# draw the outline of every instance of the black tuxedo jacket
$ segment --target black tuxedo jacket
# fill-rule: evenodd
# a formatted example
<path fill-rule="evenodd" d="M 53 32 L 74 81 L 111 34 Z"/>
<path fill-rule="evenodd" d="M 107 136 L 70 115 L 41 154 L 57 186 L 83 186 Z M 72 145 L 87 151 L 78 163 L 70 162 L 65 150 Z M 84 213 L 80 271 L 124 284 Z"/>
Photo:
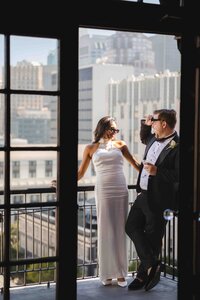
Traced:
<path fill-rule="evenodd" d="M 169 142 L 164 148 L 157 159 L 155 164 L 157 167 L 157 174 L 154 176 L 149 175 L 148 186 L 148 197 L 149 205 L 152 211 L 162 211 L 168 208 L 171 209 L 178 209 L 178 202 L 179 194 L 178 196 L 179 184 L 179 138 L 176 132 L 172 140 L 175 142 Z M 142 143 L 146 144 L 144 155 L 144 160 L 150 147 L 154 142 L 156 140 L 155 135 L 151 133 L 151 126 L 147 126 L 142 121 L 141 126 L 140 136 Z M 137 183 L 137 192 L 141 191 L 139 183 L 143 165 L 142 163 L 139 173 Z"/>

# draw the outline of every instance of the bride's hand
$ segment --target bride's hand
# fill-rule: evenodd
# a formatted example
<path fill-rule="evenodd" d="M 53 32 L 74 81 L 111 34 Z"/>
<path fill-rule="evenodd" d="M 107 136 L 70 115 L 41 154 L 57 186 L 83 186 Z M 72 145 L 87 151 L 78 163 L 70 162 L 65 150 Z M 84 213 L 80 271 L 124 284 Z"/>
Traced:
<path fill-rule="evenodd" d="M 57 186 L 57 180 L 52 180 L 51 183 L 51 187 L 52 187 L 56 188 Z"/>

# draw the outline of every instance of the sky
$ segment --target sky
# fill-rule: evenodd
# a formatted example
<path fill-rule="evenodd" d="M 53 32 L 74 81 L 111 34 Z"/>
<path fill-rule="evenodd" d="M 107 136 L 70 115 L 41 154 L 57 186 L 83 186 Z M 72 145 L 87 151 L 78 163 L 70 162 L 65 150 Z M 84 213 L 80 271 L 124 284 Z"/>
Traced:
<path fill-rule="evenodd" d="M 48 63 L 47 62 L 47 57 L 50 51 L 55 50 L 57 46 L 57 40 L 55 39 L 28 37 L 11 36 L 11 41 L 10 45 L 11 53 L 11 65 L 16 65 L 17 62 L 20 61 L 24 60 L 38 62 L 44 64 Z M 3 48 L 4 50 L 4 40 L 3 35 L 0 35 L 0 65 L 2 66 L 3 62 L 4 54 Z"/>

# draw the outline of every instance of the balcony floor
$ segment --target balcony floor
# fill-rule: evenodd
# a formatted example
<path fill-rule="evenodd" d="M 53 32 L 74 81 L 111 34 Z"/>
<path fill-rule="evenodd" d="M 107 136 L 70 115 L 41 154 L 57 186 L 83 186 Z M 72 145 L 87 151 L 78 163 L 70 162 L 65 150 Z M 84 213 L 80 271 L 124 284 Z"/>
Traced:
<path fill-rule="evenodd" d="M 127 288 L 122 288 L 118 286 L 115 281 L 114 281 L 112 286 L 103 286 L 98 278 L 86 279 L 81 280 L 77 280 L 77 296 L 76 300 L 88 300 L 92 299 L 99 300 L 126 300 L 130 299 L 139 300 L 160 300 L 162 297 L 162 300 L 177 300 L 177 282 L 167 278 L 161 276 L 161 279 L 157 286 L 151 290 L 147 292 L 144 289 L 136 291 L 131 291 Z M 55 300 L 55 284 L 51 284 L 51 285 L 48 289 L 46 285 L 38 285 L 31 287 L 29 286 L 17 288 L 11 288 L 10 299 L 13 300 L 20 300 L 24 299 L 29 300 Z M 132 280 L 131 275 L 127 277 L 128 285 Z M 0 295 L 0 300 L 3 300 L 3 295 Z"/>
<path fill-rule="evenodd" d="M 177 300 L 177 281 L 172 280 L 161 276 L 161 279 L 157 286 L 151 290 L 147 292 L 144 289 L 136 291 L 132 291 L 127 288 L 120 288 L 115 281 L 112 286 L 103 286 L 98 278 L 92 279 L 86 279 L 78 281 L 77 286 L 77 300 L 88 300 L 92 299 L 99 300 L 129 300 L 127 299 L 136 300 L 161 300 L 159 299 L 166 300 Z M 134 279 L 130 276 L 127 278 L 128 284 Z"/>
<path fill-rule="evenodd" d="M 46 284 L 41 284 L 32 286 L 18 287 L 14 287 L 10 289 L 10 299 L 13 300 L 23 300 L 21 299 L 28 300 L 55 300 L 55 284 L 52 283 L 49 288 L 48 288 Z M 3 300 L 3 296 L 4 295 L 0 294 L 0 300 Z"/>

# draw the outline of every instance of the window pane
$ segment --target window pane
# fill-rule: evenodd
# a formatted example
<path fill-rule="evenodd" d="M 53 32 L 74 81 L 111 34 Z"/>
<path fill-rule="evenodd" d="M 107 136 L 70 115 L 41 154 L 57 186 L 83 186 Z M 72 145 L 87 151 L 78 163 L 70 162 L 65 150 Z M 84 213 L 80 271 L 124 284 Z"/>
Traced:
<path fill-rule="evenodd" d="M 57 40 L 55 39 L 37 38 L 12 36 L 11 39 L 11 89 L 36 90 L 47 90 L 52 91 L 58 89 L 57 77 L 58 71 L 58 49 Z"/>
<path fill-rule="evenodd" d="M 57 167 L 56 163 L 57 159 L 57 152 L 49 151 L 15 151 L 11 153 L 10 173 L 11 189 L 15 189 L 40 188 L 46 188 L 51 186 L 51 180 L 56 178 L 57 171 Z M 39 202 L 44 201 L 52 201 L 55 195 L 52 195 L 52 199 L 48 196 L 45 196 L 44 199 L 40 197 L 38 200 Z M 20 198 L 23 204 L 24 201 L 28 202 L 32 202 L 30 197 L 25 198 Z M 12 201 L 16 202 L 16 198 Z"/>
<path fill-rule="evenodd" d="M 28 94 L 24 95 L 18 94 L 20 95 L 13 95 L 11 98 L 11 146 L 17 146 L 24 145 L 22 146 L 39 145 L 56 145 L 57 143 L 57 97 L 50 96 L 36 95 L 30 95 Z"/>
<path fill-rule="evenodd" d="M 4 88 L 4 83 L 5 81 L 3 72 L 4 62 L 4 36 L 2 35 L 0 35 L 0 89 L 3 88 Z"/>
<path fill-rule="evenodd" d="M 30 258 L 43 257 L 52 256 L 56 255 L 56 236 L 55 213 L 55 208 L 51 207 L 39 208 L 22 209 L 11 210 L 11 250 L 10 255 L 13 260 Z M 20 275 L 20 273 L 17 274 L 17 268 L 15 276 L 18 275 L 20 279 L 24 279 Z M 55 275 L 51 271 L 51 280 L 53 280 Z M 23 266 L 23 270 L 25 273 L 25 266 Z M 38 282 L 38 280 L 35 281 Z"/>
<path fill-rule="evenodd" d="M 0 204 L 4 204 L 4 181 L 5 165 L 5 160 L 4 162 L 5 157 L 4 152 L 0 152 Z"/>
<path fill-rule="evenodd" d="M 132 2 L 143 3 L 153 4 L 164 5 L 168 5 L 177 7 L 178 6 L 183 6 L 183 2 L 185 1 L 182 0 L 121 0 L 124 1 Z"/>
<path fill-rule="evenodd" d="M 4 130 L 5 130 L 4 126 L 5 114 L 5 96 L 2 94 L 0 94 L 0 147 L 3 147 L 5 143 L 5 134 Z"/>

